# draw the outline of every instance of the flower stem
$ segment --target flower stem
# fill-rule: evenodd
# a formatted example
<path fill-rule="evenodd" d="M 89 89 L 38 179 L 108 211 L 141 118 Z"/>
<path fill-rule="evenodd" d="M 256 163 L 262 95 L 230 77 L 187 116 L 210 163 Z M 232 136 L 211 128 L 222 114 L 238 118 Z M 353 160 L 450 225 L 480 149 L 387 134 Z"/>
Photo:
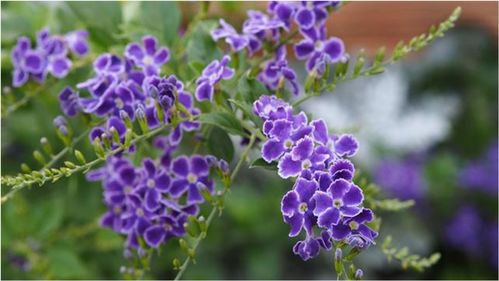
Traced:
<path fill-rule="evenodd" d="M 241 155 L 241 156 L 230 176 L 231 182 L 235 179 L 243 163 L 246 159 L 254 144 L 256 139 L 256 134 L 257 133 L 253 132 L 250 138 L 249 143 L 246 148 Z M 180 280 L 192 260 L 192 259 L 189 255 L 185 260 L 176 276 L 174 280 Z M 206 231 L 208 230 L 211 223 L 216 213 L 220 206 L 213 206 L 206 223 Z M 205 237 L 207 233 L 201 233 L 194 241 L 192 248 L 195 252 L 200 243 Z M 221 196 L 225 196 L 227 188 L 222 192 Z"/>

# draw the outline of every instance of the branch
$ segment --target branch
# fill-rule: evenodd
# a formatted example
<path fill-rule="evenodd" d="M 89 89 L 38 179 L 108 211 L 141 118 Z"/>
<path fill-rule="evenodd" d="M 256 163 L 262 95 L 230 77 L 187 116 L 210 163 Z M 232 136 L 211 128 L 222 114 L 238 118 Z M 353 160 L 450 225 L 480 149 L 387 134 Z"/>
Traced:
<path fill-rule="evenodd" d="M 253 132 L 250 138 L 249 144 L 241 155 L 239 160 L 231 174 L 230 179 L 231 184 L 239 172 L 239 171 L 243 163 L 246 159 L 255 142 L 256 138 L 256 134 L 257 133 Z M 206 225 L 206 231 L 200 233 L 195 239 L 191 249 L 194 253 L 202 240 L 206 237 L 206 233 L 215 215 L 216 211 L 220 209 L 220 207 L 215 205 L 212 209 L 207 220 Z M 193 258 L 189 254 L 180 267 L 178 272 L 174 280 L 180 280 Z M 225 196 L 227 189 L 225 189 L 221 195 L 222 199 Z"/>

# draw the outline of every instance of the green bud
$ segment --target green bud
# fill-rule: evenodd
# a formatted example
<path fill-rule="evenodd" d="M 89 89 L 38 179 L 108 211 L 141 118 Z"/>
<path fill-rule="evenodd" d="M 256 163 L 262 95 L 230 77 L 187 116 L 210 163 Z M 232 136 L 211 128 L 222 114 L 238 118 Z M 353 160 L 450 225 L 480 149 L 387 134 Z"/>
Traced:
<path fill-rule="evenodd" d="M 68 169 L 72 169 L 76 168 L 76 165 L 73 163 L 69 161 L 65 161 L 64 163 L 66 167 L 70 168 Z"/>
<path fill-rule="evenodd" d="M 157 100 L 155 100 L 155 107 L 158 119 L 161 122 L 159 123 L 163 123 L 164 119 L 164 112 L 163 108 Z"/>
<path fill-rule="evenodd" d="M 110 130 L 111 135 L 114 143 L 119 144 L 121 144 L 120 136 L 119 136 L 118 132 L 115 127 L 111 127 Z"/>
<path fill-rule="evenodd" d="M 181 238 L 179 241 L 180 248 L 184 251 L 186 252 L 190 249 L 189 248 L 188 244 L 185 239 Z"/>
<path fill-rule="evenodd" d="M 133 137 L 133 132 L 131 128 L 127 128 L 125 135 L 125 140 L 124 145 L 126 148 L 130 147 Z"/>
<path fill-rule="evenodd" d="M 105 149 L 110 150 L 111 148 L 111 142 L 109 137 L 108 134 L 104 133 L 102 133 L 100 137 L 104 145 L 104 147 Z"/>
<path fill-rule="evenodd" d="M 189 216 L 188 219 L 189 222 L 187 227 L 188 231 L 190 230 L 192 236 L 195 237 L 201 232 L 198 219 L 194 216 Z"/>
<path fill-rule="evenodd" d="M 101 141 L 99 137 L 96 137 L 94 140 L 92 146 L 93 144 L 94 151 L 98 157 L 104 159 L 105 157 L 105 152 L 103 147 L 101 143 Z"/>
<path fill-rule="evenodd" d="M 200 230 L 202 233 L 206 233 L 207 231 L 207 225 L 206 220 L 204 216 L 200 216 L 198 219 L 199 226 Z"/>
<path fill-rule="evenodd" d="M 75 154 L 76 159 L 82 164 L 85 164 L 86 162 L 86 160 L 84 156 L 79 150 L 75 150 L 74 154 Z"/>
<path fill-rule="evenodd" d="M 125 110 L 120 110 L 119 114 L 121 119 L 122 119 L 125 124 L 127 128 L 133 128 L 133 125 L 131 120 L 128 114 Z"/>
<path fill-rule="evenodd" d="M 21 171 L 25 173 L 27 173 L 31 172 L 31 168 L 25 163 L 22 163 L 21 166 Z"/>
<path fill-rule="evenodd" d="M 40 164 L 45 165 L 46 163 L 46 161 L 43 155 L 37 150 L 36 149 L 33 153 L 33 156 Z"/>
<path fill-rule="evenodd" d="M 357 59 L 357 60 L 354 67 L 353 73 L 353 77 L 357 77 L 360 73 L 363 67 L 364 67 L 365 61 L 364 57 L 361 54 Z"/>
<path fill-rule="evenodd" d="M 210 192 L 205 188 L 203 188 L 202 190 L 201 188 L 201 193 L 204 198 L 206 201 L 211 203 L 213 200 L 213 198 Z"/>
<path fill-rule="evenodd" d="M 181 263 L 179 259 L 178 258 L 174 258 L 172 262 L 173 266 L 173 269 L 176 270 L 180 270 L 181 267 Z"/>
<path fill-rule="evenodd" d="M 53 155 L 53 151 L 51 146 L 46 137 L 42 137 L 40 140 L 40 142 L 45 153 L 49 155 Z"/>

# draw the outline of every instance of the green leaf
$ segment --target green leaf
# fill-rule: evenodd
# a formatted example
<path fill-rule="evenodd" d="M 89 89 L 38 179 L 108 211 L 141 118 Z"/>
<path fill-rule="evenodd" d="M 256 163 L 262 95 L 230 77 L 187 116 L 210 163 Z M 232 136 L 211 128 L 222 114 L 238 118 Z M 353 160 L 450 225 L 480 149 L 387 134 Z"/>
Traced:
<path fill-rule="evenodd" d="M 3 1 L 1 4 L 1 31 L 2 49 L 6 47 L 6 44 L 14 44 L 18 37 L 22 35 L 34 38 L 36 32 L 47 25 L 50 12 L 49 6 L 47 3 L 39 2 L 8 2 Z"/>
<path fill-rule="evenodd" d="M 225 131 L 217 127 L 212 127 L 208 140 L 207 147 L 210 153 L 215 156 L 219 158 L 223 159 L 230 163 L 234 156 L 234 147 L 232 141 L 228 135 Z"/>
<path fill-rule="evenodd" d="M 254 168 L 263 168 L 269 170 L 276 171 L 277 169 L 277 163 L 275 162 L 268 163 L 262 158 L 258 158 L 251 163 L 249 168 L 251 169 Z"/>
<path fill-rule="evenodd" d="M 262 95 L 266 95 L 269 93 L 265 86 L 257 80 L 253 78 L 248 78 L 247 76 L 243 76 L 239 81 L 238 86 L 238 93 L 236 96 L 237 100 L 245 101 L 251 104 L 256 100 Z"/>
<path fill-rule="evenodd" d="M 233 115 L 229 113 L 225 112 L 214 112 L 200 115 L 198 121 L 202 122 L 201 123 L 213 125 L 225 130 L 229 133 L 243 136 L 247 136 L 247 134 L 244 130 L 240 121 Z"/>
<path fill-rule="evenodd" d="M 52 248 L 48 250 L 47 256 L 49 267 L 49 272 L 57 279 L 83 279 L 89 274 L 87 269 L 75 253 L 69 249 L 65 249 L 61 247 L 62 248 Z"/>
<path fill-rule="evenodd" d="M 216 42 L 212 38 L 210 32 L 218 26 L 218 22 L 214 20 L 205 20 L 200 22 L 194 26 L 190 37 L 186 45 L 186 53 L 189 60 L 196 60 L 202 62 L 206 64 L 213 60 L 221 57 L 222 55 L 220 51 L 217 47 Z"/>
<path fill-rule="evenodd" d="M 243 101 L 239 101 L 232 99 L 228 99 L 229 102 L 233 104 L 238 108 L 245 114 L 247 118 L 251 119 L 257 126 L 255 127 L 260 127 L 262 126 L 262 122 L 260 118 L 254 114 L 253 115 L 252 109 L 253 111 L 251 104 L 248 103 Z"/>
<path fill-rule="evenodd" d="M 106 47 L 108 45 L 116 42 L 115 35 L 119 34 L 119 27 L 122 22 L 122 11 L 120 2 L 114 1 L 92 1 L 88 2 L 72 1 L 66 2 L 66 3 L 77 17 L 85 24 L 89 32 L 91 39 L 101 45 Z"/>
<path fill-rule="evenodd" d="M 178 32 L 181 21 L 181 14 L 177 2 L 171 1 L 143 1 L 140 6 L 140 21 L 147 31 L 157 36 L 160 40 L 168 44 L 173 44 L 174 40 L 178 38 Z"/>

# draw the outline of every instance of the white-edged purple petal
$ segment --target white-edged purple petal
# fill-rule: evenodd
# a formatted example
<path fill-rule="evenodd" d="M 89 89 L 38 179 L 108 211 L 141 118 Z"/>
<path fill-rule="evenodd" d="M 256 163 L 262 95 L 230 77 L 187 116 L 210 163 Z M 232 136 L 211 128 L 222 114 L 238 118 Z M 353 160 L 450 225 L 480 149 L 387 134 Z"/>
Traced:
<path fill-rule="evenodd" d="M 292 176 L 298 176 L 302 169 L 302 165 L 301 161 L 293 161 L 291 155 L 288 153 L 283 156 L 280 160 L 278 164 L 278 173 L 281 178 L 288 178 Z"/>
<path fill-rule="evenodd" d="M 329 194 L 325 192 L 321 191 L 316 191 L 311 200 L 315 200 L 315 207 L 313 211 L 313 214 L 317 216 L 319 215 L 329 208 L 333 207 L 333 200 Z"/>
<path fill-rule="evenodd" d="M 283 215 L 288 216 L 292 216 L 295 212 L 297 209 L 300 202 L 298 200 L 298 194 L 294 191 L 290 191 L 286 193 L 282 199 L 281 204 L 281 211 Z"/>

